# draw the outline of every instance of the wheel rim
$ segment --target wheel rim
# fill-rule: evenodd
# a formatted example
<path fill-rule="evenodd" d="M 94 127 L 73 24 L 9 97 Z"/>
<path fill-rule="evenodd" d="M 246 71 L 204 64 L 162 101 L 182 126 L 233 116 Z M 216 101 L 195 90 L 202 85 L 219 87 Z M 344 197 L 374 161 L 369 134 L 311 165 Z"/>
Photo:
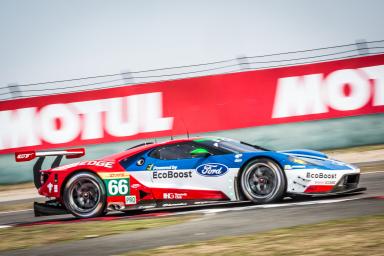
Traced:
<path fill-rule="evenodd" d="M 278 187 L 278 180 L 276 168 L 264 163 L 255 163 L 247 169 L 247 171 L 244 176 L 244 183 L 246 191 L 254 198 L 258 198 L 262 199 L 267 198 L 274 194 L 274 193 Z"/>
<path fill-rule="evenodd" d="M 70 197 L 69 198 L 70 204 L 72 209 L 77 212 L 82 214 L 91 212 L 96 209 L 100 202 L 100 187 L 97 182 L 89 178 L 80 178 L 73 182 L 70 187 L 69 192 Z"/>

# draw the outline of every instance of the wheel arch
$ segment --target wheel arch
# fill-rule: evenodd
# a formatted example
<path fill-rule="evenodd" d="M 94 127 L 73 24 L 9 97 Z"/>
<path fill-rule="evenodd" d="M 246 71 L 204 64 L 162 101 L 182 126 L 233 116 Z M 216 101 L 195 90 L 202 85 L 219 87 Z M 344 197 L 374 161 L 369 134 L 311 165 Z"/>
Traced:
<path fill-rule="evenodd" d="M 283 167 L 276 158 L 273 157 L 268 155 L 260 155 L 249 158 L 246 162 L 244 162 L 242 166 L 241 166 L 236 178 L 236 189 L 238 192 L 239 201 L 240 200 L 246 200 L 246 198 L 241 188 L 240 179 L 243 172 L 246 166 L 252 161 L 259 159 L 267 159 L 272 161 L 280 167 L 283 173 L 284 178 L 286 182 L 285 183 L 284 191 L 286 192 L 287 190 L 287 177 L 285 171 Z"/>
<path fill-rule="evenodd" d="M 95 175 L 101 179 L 99 180 L 103 180 L 101 176 L 95 171 L 91 169 L 85 168 L 81 168 L 83 169 L 78 169 L 73 171 L 68 175 L 65 177 L 61 185 L 60 192 L 60 196 L 63 201 L 64 193 L 64 189 L 66 185 L 70 178 L 77 174 L 82 172 L 86 173 L 90 173 Z M 104 182 L 102 182 L 102 187 L 103 185 L 106 190 Z"/>

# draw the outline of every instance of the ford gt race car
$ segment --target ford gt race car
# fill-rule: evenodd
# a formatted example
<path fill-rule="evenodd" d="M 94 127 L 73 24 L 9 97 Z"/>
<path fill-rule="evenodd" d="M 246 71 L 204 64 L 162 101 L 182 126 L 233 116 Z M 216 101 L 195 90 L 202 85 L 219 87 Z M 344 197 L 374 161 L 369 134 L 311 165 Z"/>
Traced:
<path fill-rule="evenodd" d="M 258 204 L 275 202 L 284 197 L 327 195 L 356 192 L 366 189 L 358 187 L 360 170 L 354 166 L 328 158 L 324 153 L 308 150 L 273 151 L 243 142 L 225 138 L 207 137 L 200 138 L 173 140 L 162 143 L 149 143 L 138 145 L 123 152 L 95 160 L 88 160 L 60 166 L 61 157 L 74 158 L 83 156 L 85 152 L 83 148 L 58 151 L 37 152 L 33 151 L 16 153 L 16 161 L 28 161 L 38 157 L 34 167 L 34 181 L 40 195 L 51 199 L 44 203 L 35 203 L 34 207 L 36 216 L 69 212 L 78 217 L 86 218 L 100 216 L 111 210 L 125 211 L 125 210 L 197 204 L 198 205 L 223 201 L 250 201 Z M 50 170 L 41 170 L 43 161 L 46 156 L 56 156 Z"/>

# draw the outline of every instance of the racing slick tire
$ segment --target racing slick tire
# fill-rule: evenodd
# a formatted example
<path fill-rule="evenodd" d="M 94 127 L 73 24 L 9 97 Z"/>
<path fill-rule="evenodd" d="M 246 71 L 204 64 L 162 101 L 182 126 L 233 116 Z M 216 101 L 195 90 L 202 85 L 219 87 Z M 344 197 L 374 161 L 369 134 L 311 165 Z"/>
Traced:
<path fill-rule="evenodd" d="M 74 215 L 81 218 L 86 218 L 102 216 L 106 213 L 106 206 L 107 202 L 106 197 L 106 190 L 104 185 L 100 178 L 96 175 L 92 173 L 86 172 L 81 172 L 76 174 L 69 178 L 65 185 L 63 199 L 65 207 L 69 211 Z"/>
<path fill-rule="evenodd" d="M 255 203 L 268 203 L 275 202 L 281 200 L 284 194 L 285 194 L 286 182 L 285 174 L 283 172 L 280 166 L 273 161 L 269 159 L 265 158 L 261 158 L 252 160 L 246 165 L 241 174 L 240 183 L 240 188 L 246 198 L 251 201 Z"/>

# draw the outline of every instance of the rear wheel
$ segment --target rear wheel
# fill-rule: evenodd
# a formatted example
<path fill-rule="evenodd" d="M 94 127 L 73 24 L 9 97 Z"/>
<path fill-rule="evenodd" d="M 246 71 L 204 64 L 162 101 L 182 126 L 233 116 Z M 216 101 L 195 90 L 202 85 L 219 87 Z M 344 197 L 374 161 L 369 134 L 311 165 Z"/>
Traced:
<path fill-rule="evenodd" d="M 105 213 L 106 205 L 106 193 L 105 188 L 100 178 L 96 175 L 92 173 L 85 172 L 81 172 L 76 174 L 69 179 L 65 185 L 64 190 L 64 195 L 63 200 L 66 207 L 72 214 L 78 217 L 85 218 L 101 216 Z"/>
<path fill-rule="evenodd" d="M 247 164 L 243 171 L 241 175 L 240 182 L 240 187 L 246 198 L 250 200 L 255 203 L 266 203 L 275 202 L 281 199 L 285 193 L 286 181 L 285 176 L 280 166 L 273 161 L 269 159 L 262 158 L 253 160 Z"/>

